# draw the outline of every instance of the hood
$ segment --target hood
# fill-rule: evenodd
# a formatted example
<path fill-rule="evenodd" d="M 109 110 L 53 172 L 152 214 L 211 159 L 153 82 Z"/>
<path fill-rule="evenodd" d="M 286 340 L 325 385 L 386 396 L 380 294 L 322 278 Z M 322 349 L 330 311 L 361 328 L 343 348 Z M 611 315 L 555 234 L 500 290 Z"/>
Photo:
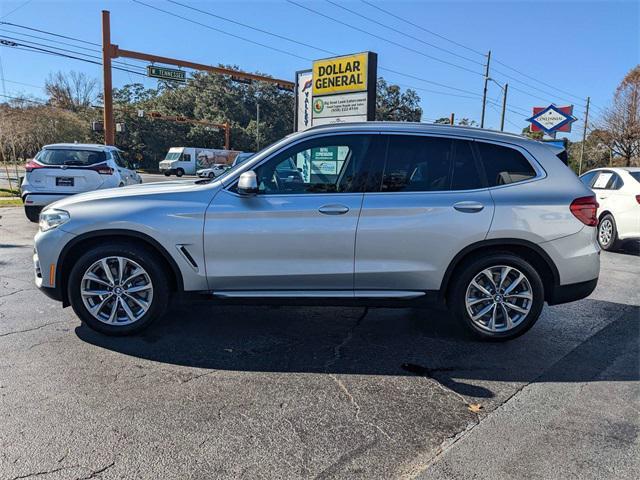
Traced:
<path fill-rule="evenodd" d="M 74 205 L 103 200 L 116 199 L 131 199 L 141 196 L 165 195 L 195 192 L 205 189 L 215 188 L 215 184 L 219 184 L 219 182 L 209 182 L 202 184 L 198 184 L 203 180 L 177 180 L 134 185 L 123 187 L 99 190 L 73 195 L 53 203 L 47 207 L 65 209 Z"/>

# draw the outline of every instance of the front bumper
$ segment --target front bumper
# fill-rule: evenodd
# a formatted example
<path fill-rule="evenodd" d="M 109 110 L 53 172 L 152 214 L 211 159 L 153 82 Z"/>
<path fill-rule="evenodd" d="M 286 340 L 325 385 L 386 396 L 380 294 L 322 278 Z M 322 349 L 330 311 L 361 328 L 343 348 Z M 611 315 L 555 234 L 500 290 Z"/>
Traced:
<path fill-rule="evenodd" d="M 74 236 L 59 227 L 45 232 L 38 232 L 34 239 L 34 248 L 33 261 L 36 286 L 44 293 L 51 298 L 59 301 L 63 299 L 61 286 L 57 280 L 61 266 L 58 262 L 61 253 L 64 247 Z"/>

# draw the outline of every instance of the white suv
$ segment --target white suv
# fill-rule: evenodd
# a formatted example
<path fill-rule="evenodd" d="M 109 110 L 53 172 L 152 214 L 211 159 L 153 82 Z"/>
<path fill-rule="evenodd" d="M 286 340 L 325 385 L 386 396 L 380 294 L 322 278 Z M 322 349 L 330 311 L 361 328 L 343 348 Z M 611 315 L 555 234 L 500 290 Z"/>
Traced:
<path fill-rule="evenodd" d="M 21 187 L 21 196 L 24 203 L 26 215 L 30 221 L 36 222 L 43 207 L 58 200 L 77 193 L 143 183 L 142 179 L 121 155 L 121 151 L 115 147 L 95 144 L 53 144 L 46 146 L 31 160 L 25 165 L 26 174 Z"/>

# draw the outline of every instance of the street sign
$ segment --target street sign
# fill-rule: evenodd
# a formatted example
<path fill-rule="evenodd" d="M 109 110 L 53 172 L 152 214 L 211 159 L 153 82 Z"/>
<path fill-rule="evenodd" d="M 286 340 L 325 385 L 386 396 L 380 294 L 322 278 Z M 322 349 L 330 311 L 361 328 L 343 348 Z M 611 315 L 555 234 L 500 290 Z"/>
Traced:
<path fill-rule="evenodd" d="M 147 65 L 147 76 L 164 80 L 177 82 L 184 83 L 186 82 L 186 72 L 182 70 L 156 66 L 152 65 Z"/>
<path fill-rule="evenodd" d="M 556 132 L 571 132 L 571 124 L 577 120 L 572 114 L 573 110 L 573 106 L 558 107 L 552 104 L 546 107 L 533 107 L 533 116 L 526 120 L 531 123 L 530 129 L 532 133 L 541 131 L 550 135 L 555 135 Z"/>

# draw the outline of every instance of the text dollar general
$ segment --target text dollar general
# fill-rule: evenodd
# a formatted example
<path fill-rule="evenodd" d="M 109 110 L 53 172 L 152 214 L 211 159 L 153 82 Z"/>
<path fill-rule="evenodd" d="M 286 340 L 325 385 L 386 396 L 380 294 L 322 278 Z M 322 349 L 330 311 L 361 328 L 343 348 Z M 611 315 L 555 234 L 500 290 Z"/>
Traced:
<path fill-rule="evenodd" d="M 315 61 L 313 67 L 313 92 L 314 96 L 338 93 L 362 91 L 367 89 L 367 58 L 369 56 L 365 53 L 351 55 Z"/>

